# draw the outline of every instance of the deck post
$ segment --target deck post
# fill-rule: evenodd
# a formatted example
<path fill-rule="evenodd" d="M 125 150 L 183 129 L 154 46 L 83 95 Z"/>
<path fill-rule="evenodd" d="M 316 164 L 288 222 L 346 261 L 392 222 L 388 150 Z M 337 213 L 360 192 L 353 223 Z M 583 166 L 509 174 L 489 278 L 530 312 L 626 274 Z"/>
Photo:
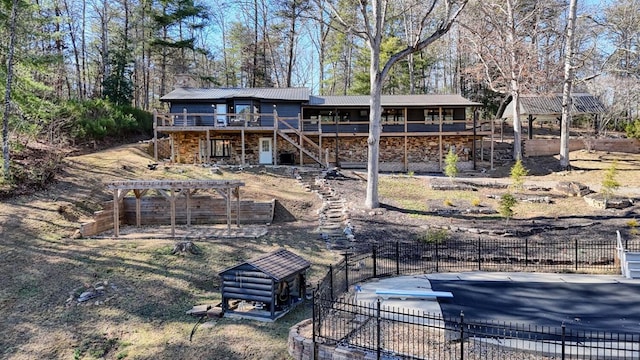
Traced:
<path fill-rule="evenodd" d="M 156 109 L 154 109 L 153 114 L 153 119 L 154 147 L 154 160 L 158 162 L 158 142 L 157 144 L 158 139 L 157 134 L 158 136 L 157 128 L 158 114 Z"/>
<path fill-rule="evenodd" d="M 244 166 L 246 164 L 245 155 L 245 132 L 244 128 L 242 129 L 241 130 L 241 164 Z"/>
<path fill-rule="evenodd" d="M 207 164 L 211 164 L 211 147 L 210 130 L 207 130 L 206 133 L 206 144 L 205 148 L 206 154 L 206 162 Z"/>
<path fill-rule="evenodd" d="M 274 108 L 273 112 L 274 116 L 274 123 L 273 142 L 272 157 L 274 165 L 278 165 L 277 156 L 277 134 L 279 125 L 278 124 L 279 121 L 276 106 L 274 103 Z"/>
<path fill-rule="evenodd" d="M 442 133 L 443 129 L 443 118 L 442 109 L 440 106 L 439 111 L 439 170 L 441 171 L 443 168 L 443 137 Z"/>

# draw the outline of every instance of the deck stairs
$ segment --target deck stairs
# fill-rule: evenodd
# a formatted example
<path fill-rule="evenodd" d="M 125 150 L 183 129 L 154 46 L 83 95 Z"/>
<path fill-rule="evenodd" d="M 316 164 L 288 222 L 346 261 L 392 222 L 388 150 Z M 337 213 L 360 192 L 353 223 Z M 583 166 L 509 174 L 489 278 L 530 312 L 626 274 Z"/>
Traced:
<path fill-rule="evenodd" d="M 321 147 L 312 140 L 306 136 L 299 130 L 282 120 L 278 119 L 278 125 L 277 133 L 280 137 L 288 142 L 323 167 L 326 167 L 326 164 L 322 161 L 321 156 Z M 298 137 L 298 139 L 303 139 L 300 143 L 290 136 L 288 136 L 294 132 Z M 313 149 L 311 151 L 306 147 L 310 147 Z M 284 127 L 280 127 L 281 124 Z"/>
<path fill-rule="evenodd" d="M 640 279 L 640 252 L 634 252 L 626 250 L 623 244 L 621 236 L 619 230 L 617 233 L 617 246 L 618 256 L 620 263 L 622 275 L 630 279 Z"/>

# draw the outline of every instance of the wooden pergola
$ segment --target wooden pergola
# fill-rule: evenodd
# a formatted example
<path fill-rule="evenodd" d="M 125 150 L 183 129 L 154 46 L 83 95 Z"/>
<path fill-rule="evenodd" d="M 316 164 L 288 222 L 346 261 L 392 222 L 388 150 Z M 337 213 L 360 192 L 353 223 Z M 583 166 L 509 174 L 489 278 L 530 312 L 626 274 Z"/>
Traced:
<path fill-rule="evenodd" d="M 187 225 L 191 226 L 191 195 L 200 190 L 206 190 L 215 189 L 226 201 L 227 233 L 231 232 L 231 200 L 234 195 L 237 199 L 236 225 L 240 226 L 240 187 L 246 185 L 242 181 L 234 180 L 125 180 L 123 181 L 113 181 L 106 184 L 108 190 L 113 190 L 113 196 L 114 204 L 113 209 L 114 231 L 115 237 L 119 237 L 119 220 L 120 214 L 119 203 L 130 191 L 134 192 L 136 199 L 136 226 L 141 227 L 141 203 L 140 199 L 150 190 L 155 190 L 170 202 L 171 210 L 171 236 L 175 238 L 176 199 L 183 194 L 186 197 Z"/>

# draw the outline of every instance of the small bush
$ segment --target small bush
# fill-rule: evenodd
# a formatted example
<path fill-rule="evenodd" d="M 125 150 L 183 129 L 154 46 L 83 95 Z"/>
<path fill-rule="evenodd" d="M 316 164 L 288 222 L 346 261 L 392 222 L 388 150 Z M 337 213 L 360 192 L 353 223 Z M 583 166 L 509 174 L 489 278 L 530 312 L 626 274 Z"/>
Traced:
<path fill-rule="evenodd" d="M 630 228 L 634 228 L 638 227 L 639 224 L 637 220 L 635 218 L 633 219 L 627 220 L 626 225 Z"/>
<path fill-rule="evenodd" d="M 501 216 L 503 216 L 508 221 L 512 217 L 514 213 L 513 208 L 516 205 L 517 201 L 513 195 L 508 193 L 501 196 L 499 203 L 499 208 L 498 210 Z"/>
<path fill-rule="evenodd" d="M 452 200 L 448 199 L 445 199 L 443 202 L 444 205 L 450 207 L 452 207 L 454 205 Z"/>
<path fill-rule="evenodd" d="M 617 170 L 617 163 L 615 160 L 611 165 L 605 172 L 601 185 L 601 192 L 604 197 L 605 201 L 609 200 L 613 196 L 615 191 L 620 187 L 620 183 L 616 180 Z"/>
<path fill-rule="evenodd" d="M 457 164 L 459 160 L 458 154 L 454 153 L 453 148 L 450 147 L 449 151 L 446 156 L 445 159 L 445 164 L 444 172 L 446 176 L 453 180 L 457 175 L 458 173 L 458 169 Z"/>
<path fill-rule="evenodd" d="M 523 188 L 525 178 L 528 174 L 528 170 L 523 166 L 522 162 L 519 158 L 511 169 L 510 173 L 510 177 L 512 181 L 511 187 L 516 191 L 521 191 Z"/>
<path fill-rule="evenodd" d="M 472 199 L 471 204 L 472 206 L 476 207 L 480 207 L 481 205 L 481 199 L 479 197 L 475 197 L 477 198 Z"/>
<path fill-rule="evenodd" d="M 448 234 L 447 230 L 443 229 L 439 229 L 435 230 L 430 230 L 425 233 L 417 235 L 416 241 L 427 244 L 441 244 L 445 242 L 448 238 Z"/>

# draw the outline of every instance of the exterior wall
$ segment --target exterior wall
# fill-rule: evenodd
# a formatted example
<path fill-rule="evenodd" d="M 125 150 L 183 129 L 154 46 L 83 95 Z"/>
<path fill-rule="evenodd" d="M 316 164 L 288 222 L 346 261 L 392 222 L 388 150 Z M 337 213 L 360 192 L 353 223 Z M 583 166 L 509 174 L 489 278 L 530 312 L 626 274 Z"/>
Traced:
<path fill-rule="evenodd" d="M 429 172 L 441 170 L 440 165 L 440 145 L 438 136 L 427 137 L 407 137 L 407 156 L 405 168 L 405 142 L 404 137 L 381 137 L 380 142 L 380 170 L 387 172 L 401 172 L 408 171 Z M 363 137 L 338 138 L 339 163 L 343 167 L 366 167 L 368 153 L 367 138 Z M 206 134 L 198 132 L 173 133 L 176 156 L 175 161 L 181 163 L 199 163 L 203 161 L 200 157 L 200 141 L 206 139 Z M 444 136 L 442 143 L 442 159 L 453 145 L 459 157 L 459 166 L 463 169 L 467 168 L 471 160 L 472 148 L 472 136 Z M 230 158 L 211 158 L 212 163 L 231 165 L 242 165 L 242 157 L 241 138 L 240 134 L 211 135 L 210 139 L 231 139 Z M 245 164 L 259 164 L 259 139 L 263 137 L 273 138 L 271 134 L 245 133 Z M 275 158 L 277 163 L 281 164 L 282 154 L 286 157 L 293 155 L 293 165 L 300 165 L 300 151 L 287 141 L 279 137 L 276 141 Z M 326 153 L 330 162 L 335 164 L 336 139 L 331 137 L 323 137 L 322 142 L 322 150 L 321 161 L 325 160 Z M 318 165 L 311 159 L 303 154 L 303 164 L 313 166 Z"/>
<path fill-rule="evenodd" d="M 196 164 L 206 160 L 200 158 L 200 140 L 206 140 L 206 133 L 202 132 L 184 132 L 172 134 L 174 141 L 175 163 Z M 210 135 L 210 140 L 219 139 L 231 139 L 230 157 L 220 158 L 211 158 L 211 162 L 226 165 L 242 165 L 242 145 L 241 134 L 231 133 Z M 259 164 L 259 139 L 265 137 L 273 138 L 272 134 L 267 134 L 245 133 L 245 164 Z M 284 145 L 286 141 L 279 139 L 277 147 Z"/>
<path fill-rule="evenodd" d="M 440 162 L 439 137 L 434 136 L 430 137 L 407 137 L 407 161 L 408 169 L 405 169 L 404 150 L 405 152 L 404 137 L 381 137 L 380 142 L 380 170 L 393 172 L 412 171 L 418 171 L 423 172 L 440 170 Z M 366 138 L 360 137 L 356 138 L 338 138 L 339 156 L 339 162 L 342 167 L 366 167 L 368 148 Z M 466 168 L 468 164 L 463 164 L 471 161 L 472 145 L 472 136 L 447 136 L 443 138 L 443 147 L 442 154 L 443 160 L 451 146 L 455 146 L 456 152 L 458 154 L 461 168 Z M 323 148 L 329 151 L 329 161 L 335 163 L 335 138 L 323 138 Z"/>

